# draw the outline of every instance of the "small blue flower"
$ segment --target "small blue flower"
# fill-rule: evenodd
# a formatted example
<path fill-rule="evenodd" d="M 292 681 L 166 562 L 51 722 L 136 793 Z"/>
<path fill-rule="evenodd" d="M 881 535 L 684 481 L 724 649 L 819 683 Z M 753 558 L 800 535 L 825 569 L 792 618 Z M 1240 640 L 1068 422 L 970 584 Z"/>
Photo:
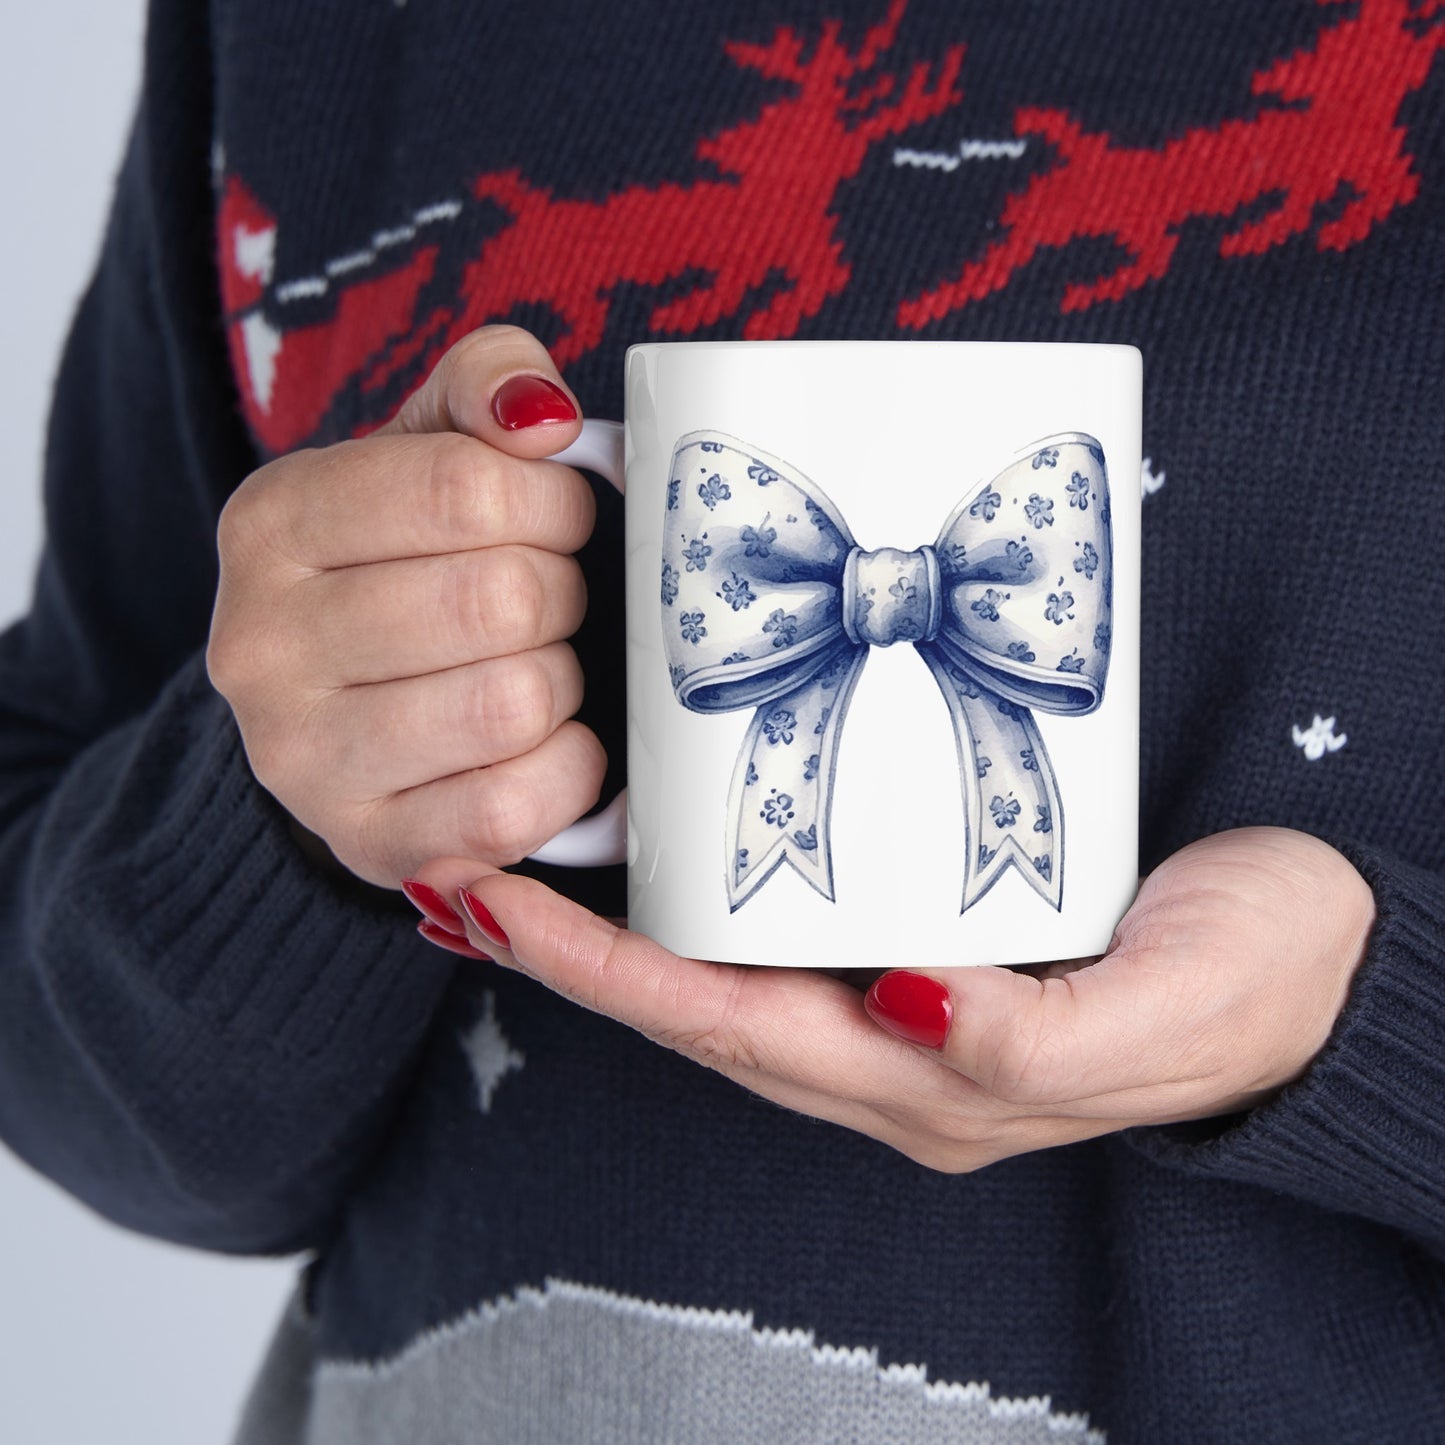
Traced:
<path fill-rule="evenodd" d="M 776 825 L 779 829 L 784 829 L 794 816 L 792 796 L 785 793 L 779 793 L 774 789 L 771 796 L 765 800 L 763 807 L 759 814 L 768 825 Z"/>
<path fill-rule="evenodd" d="M 785 708 L 776 708 L 763 719 L 762 729 L 770 745 L 792 744 L 797 717 L 793 711 Z"/>
<path fill-rule="evenodd" d="M 1111 638 L 1110 627 L 1103 622 L 1096 625 L 1093 641 L 1096 651 L 1104 652 L 1108 650 Z"/>
<path fill-rule="evenodd" d="M 1051 856 L 1046 854 L 1032 859 L 1034 868 L 1045 880 L 1051 880 Z"/>
<path fill-rule="evenodd" d="M 1010 643 L 1007 648 L 1007 656 L 1016 661 L 1028 663 L 1036 661 L 1036 655 L 1023 640 Z"/>
<path fill-rule="evenodd" d="M 681 665 L 672 665 L 669 670 L 670 679 L 674 688 L 678 687 L 687 675 L 687 669 Z"/>
<path fill-rule="evenodd" d="M 1064 591 L 1060 593 L 1050 593 L 1044 614 L 1046 619 L 1060 626 L 1069 614 L 1068 609 L 1073 608 L 1075 599 L 1070 591 Z"/>
<path fill-rule="evenodd" d="M 1082 547 L 1081 555 L 1074 560 L 1074 570 L 1083 574 L 1086 580 L 1092 580 L 1099 565 L 1099 554 L 1091 543 L 1085 542 Z"/>
<path fill-rule="evenodd" d="M 701 537 L 693 539 L 684 550 L 687 572 L 706 572 L 707 560 L 714 550 L 706 542 L 706 532 Z"/>
<path fill-rule="evenodd" d="M 796 830 L 793 836 L 793 840 L 801 850 L 812 852 L 817 850 L 816 824 L 810 824 L 806 830 Z"/>
<path fill-rule="evenodd" d="M 701 611 L 682 613 L 679 620 L 681 634 L 683 639 L 695 645 L 707 634 L 707 629 L 703 625 L 705 614 Z"/>
<path fill-rule="evenodd" d="M 1039 767 L 1034 750 L 1030 748 L 1020 749 L 1019 755 L 1025 771 L 1038 772 Z"/>
<path fill-rule="evenodd" d="M 993 820 L 998 828 L 1013 827 L 1021 811 L 1021 805 L 1011 797 L 1007 799 L 995 794 L 989 804 Z"/>
<path fill-rule="evenodd" d="M 999 493 L 991 489 L 985 489 L 969 507 L 969 516 L 988 522 L 993 520 L 1001 503 L 1001 497 Z"/>
<path fill-rule="evenodd" d="M 959 542 L 955 542 L 938 554 L 941 568 L 952 570 L 961 570 L 967 565 L 967 553 L 965 545 Z"/>
<path fill-rule="evenodd" d="M 701 449 L 704 453 L 721 453 L 723 449 L 723 444 L 716 442 L 703 441 L 700 445 Z"/>
<path fill-rule="evenodd" d="M 1057 448 L 1044 448 L 1033 457 L 1032 467 L 1036 470 L 1043 466 L 1051 468 L 1057 466 L 1058 452 Z"/>
<path fill-rule="evenodd" d="M 1087 511 L 1089 502 L 1090 479 L 1075 471 L 1072 475 L 1066 489 L 1069 494 L 1069 504 L 1071 508 L 1077 507 L 1080 511 Z"/>
<path fill-rule="evenodd" d="M 755 459 L 748 469 L 748 476 L 760 486 L 767 486 L 779 479 L 778 473 Z"/>
<path fill-rule="evenodd" d="M 714 509 L 718 502 L 730 499 L 731 491 L 726 481 L 718 474 L 714 474 L 698 486 L 698 495 L 710 511 Z"/>
<path fill-rule="evenodd" d="M 1033 561 L 1033 555 L 1031 550 L 1021 542 L 1010 541 L 1006 544 L 1006 556 L 1009 563 L 1019 571 L 1025 571 Z"/>
<path fill-rule="evenodd" d="M 820 766 L 820 755 L 815 753 L 807 758 L 805 762 L 804 781 L 811 781 L 818 777 Z"/>
<path fill-rule="evenodd" d="M 1006 596 L 989 587 L 982 597 L 974 601 L 971 605 L 971 609 L 982 621 L 997 622 L 1000 618 L 998 604 L 1006 600 Z"/>
<path fill-rule="evenodd" d="M 757 598 L 750 587 L 748 581 L 733 571 L 730 581 L 724 583 L 718 595 L 735 611 L 746 609 Z"/>
<path fill-rule="evenodd" d="M 679 575 L 669 562 L 664 562 L 662 567 L 661 584 L 661 600 L 664 605 L 671 606 L 678 595 L 678 581 Z"/>
<path fill-rule="evenodd" d="M 776 540 L 776 529 L 766 526 L 770 513 L 755 527 L 748 525 L 743 526 L 740 533 L 741 539 L 745 545 L 745 555 L 749 557 L 765 558 L 769 556 L 771 547 Z"/>
<path fill-rule="evenodd" d="M 948 665 L 947 671 L 960 697 L 975 699 L 979 698 L 979 690 L 975 681 L 962 669 L 954 665 Z"/>
<path fill-rule="evenodd" d="M 1054 503 L 1052 499 L 1044 497 L 1037 493 L 1032 493 L 1024 509 L 1025 513 L 1034 527 L 1041 530 L 1044 526 L 1052 526 L 1054 520 L 1052 515 Z"/>
<path fill-rule="evenodd" d="M 745 871 L 748 866 L 749 849 L 739 849 L 736 855 L 735 866 L 737 875 L 741 875 Z"/>
<path fill-rule="evenodd" d="M 821 530 L 827 528 L 830 524 L 826 515 L 820 506 L 811 499 L 805 499 L 805 508 L 813 525 Z"/>
<path fill-rule="evenodd" d="M 667 510 L 675 510 L 678 504 L 681 483 L 680 479 L 674 479 L 669 482 L 667 490 Z"/>
<path fill-rule="evenodd" d="M 981 779 L 985 778 L 992 764 L 992 759 L 984 755 L 979 755 L 976 760 L 976 765 L 977 777 Z"/>
<path fill-rule="evenodd" d="M 759 775 L 754 764 L 750 758 L 747 768 L 745 778 L 745 786 L 756 783 L 759 779 Z"/>
<path fill-rule="evenodd" d="M 1040 804 L 1036 806 L 1037 820 L 1033 826 L 1033 831 L 1045 834 L 1052 833 L 1052 826 L 1051 811 L 1048 805 Z"/>
<path fill-rule="evenodd" d="M 978 867 L 981 869 L 985 868 L 997 854 L 997 849 L 989 849 L 986 844 L 980 844 Z"/>
<path fill-rule="evenodd" d="M 1061 658 L 1057 667 L 1057 672 L 1069 674 L 1081 674 L 1085 664 L 1085 658 L 1077 654 L 1077 649 L 1073 649 L 1070 654 Z"/>
<path fill-rule="evenodd" d="M 739 651 L 730 654 L 722 659 L 722 665 L 734 664 L 749 660 L 747 654 Z"/>
<path fill-rule="evenodd" d="M 790 645 L 795 641 L 798 628 L 798 620 L 796 615 L 786 613 L 780 608 L 774 610 L 763 625 L 763 632 L 773 634 L 773 648 L 782 648 Z"/>
<path fill-rule="evenodd" d="M 904 610 L 910 610 L 915 602 L 917 589 L 901 574 L 889 588 L 889 592 L 902 606 Z"/>
<path fill-rule="evenodd" d="M 831 708 L 824 708 L 821 713 L 819 721 L 815 727 L 814 731 L 814 735 L 822 735 L 826 728 L 831 715 Z"/>
<path fill-rule="evenodd" d="M 1006 718 L 1017 720 L 1021 719 L 1027 710 L 1005 698 L 999 697 L 996 705 L 998 713 Z"/>

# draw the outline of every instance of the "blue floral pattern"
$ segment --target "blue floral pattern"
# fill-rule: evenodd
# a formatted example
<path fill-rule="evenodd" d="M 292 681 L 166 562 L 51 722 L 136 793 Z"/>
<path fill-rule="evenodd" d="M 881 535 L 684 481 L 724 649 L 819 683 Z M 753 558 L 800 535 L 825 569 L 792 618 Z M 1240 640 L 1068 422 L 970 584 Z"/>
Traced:
<path fill-rule="evenodd" d="M 1047 620 L 1057 625 L 1062 625 L 1066 618 L 1071 616 L 1069 609 L 1073 607 L 1075 600 L 1073 595 L 1069 590 L 1056 593 L 1050 592 L 1044 614 Z"/>
<path fill-rule="evenodd" d="M 707 635 L 707 628 L 703 625 L 705 616 L 702 611 L 682 612 L 679 621 L 681 633 L 683 639 L 695 645 L 700 642 L 701 638 Z"/>
<path fill-rule="evenodd" d="M 745 525 L 741 530 L 741 538 L 745 545 L 745 556 L 766 559 L 777 536 L 776 529 L 766 525 L 771 515 L 767 514 L 757 526 Z"/>
<path fill-rule="evenodd" d="M 717 454 L 723 452 L 723 444 L 715 441 L 702 441 L 700 444 L 701 451 L 705 453 L 712 453 Z"/>
<path fill-rule="evenodd" d="M 707 534 L 703 533 L 701 537 L 695 538 L 685 547 L 683 554 L 686 560 L 686 572 L 702 572 L 706 571 L 708 557 L 712 555 L 713 549 L 706 541 Z"/>
<path fill-rule="evenodd" d="M 1093 642 L 1097 652 L 1104 653 L 1108 652 L 1111 639 L 1111 634 L 1109 626 L 1103 622 L 1096 625 Z"/>
<path fill-rule="evenodd" d="M 679 664 L 670 667 L 669 672 L 670 679 L 672 684 L 675 689 L 680 686 L 687 676 L 687 669 Z"/>
<path fill-rule="evenodd" d="M 747 469 L 747 475 L 760 487 L 769 485 L 779 480 L 779 473 L 755 459 Z"/>
<path fill-rule="evenodd" d="M 996 826 L 1002 829 L 1014 825 L 1021 811 L 1021 804 L 1011 797 L 1006 799 L 996 794 L 990 801 L 989 805 L 993 820 Z"/>
<path fill-rule="evenodd" d="M 1061 658 L 1056 669 L 1059 673 L 1074 674 L 1082 674 L 1086 659 L 1077 653 L 1075 648 L 1071 653 Z"/>
<path fill-rule="evenodd" d="M 1015 641 L 1008 644 L 1007 653 L 1010 659 L 1021 662 L 1030 663 L 1036 661 L 1036 655 L 1025 641 Z"/>
<path fill-rule="evenodd" d="M 815 851 L 817 847 L 816 824 L 810 824 L 807 829 L 797 830 L 793 836 L 793 841 L 804 851 Z"/>
<path fill-rule="evenodd" d="M 1043 879 L 1050 880 L 1052 872 L 1050 855 L 1046 854 L 1032 859 L 1033 866 Z"/>
<path fill-rule="evenodd" d="M 989 488 L 984 490 L 970 506 L 968 510 L 971 517 L 986 522 L 993 521 L 1001 502 L 1001 494 Z"/>
<path fill-rule="evenodd" d="M 1047 467 L 1052 468 L 1056 467 L 1059 453 L 1057 448 L 1042 448 L 1034 457 L 1032 463 L 1033 469 L 1037 470 L 1041 467 Z"/>
<path fill-rule="evenodd" d="M 1091 484 L 1090 479 L 1075 471 L 1072 475 L 1066 489 L 1069 494 L 1068 505 L 1072 508 L 1076 507 L 1081 511 L 1087 511 L 1089 502 L 1089 495 Z"/>
<path fill-rule="evenodd" d="M 1005 595 L 998 592 L 992 588 L 988 588 L 983 595 L 971 604 L 971 609 L 982 621 L 995 622 L 1000 620 L 999 604 L 1007 600 Z"/>
<path fill-rule="evenodd" d="M 781 648 L 791 645 L 795 640 L 798 627 L 797 615 L 785 613 L 782 608 L 773 610 L 763 625 L 763 632 L 773 634 L 773 648 Z"/>
<path fill-rule="evenodd" d="M 1037 819 L 1033 826 L 1033 831 L 1044 834 L 1052 833 L 1052 825 L 1051 810 L 1049 806 L 1044 804 L 1036 805 Z"/>
<path fill-rule="evenodd" d="M 1016 570 L 1025 571 L 1033 561 L 1033 554 L 1030 548 L 1020 542 L 1010 540 L 1006 545 L 1006 559 Z"/>
<path fill-rule="evenodd" d="M 678 572 L 665 560 L 662 566 L 661 583 L 661 600 L 664 606 L 672 606 L 678 594 Z"/>
<path fill-rule="evenodd" d="M 1083 574 L 1086 580 L 1092 581 L 1100 561 L 1098 552 L 1091 543 L 1083 542 L 1080 556 L 1075 559 L 1073 565 L 1076 572 Z"/>
<path fill-rule="evenodd" d="M 821 763 L 820 754 L 814 753 L 806 759 L 804 767 L 804 781 L 814 781 L 818 776 Z"/>
<path fill-rule="evenodd" d="M 1030 772 L 1039 772 L 1039 766 L 1034 749 L 1030 748 L 1020 749 L 1019 756 L 1024 770 Z"/>
<path fill-rule="evenodd" d="M 668 484 L 666 506 L 669 511 L 677 509 L 681 483 L 681 479 L 673 479 Z"/>
<path fill-rule="evenodd" d="M 756 594 L 751 590 L 748 580 L 733 571 L 730 581 L 724 582 L 718 595 L 735 611 L 746 609 L 756 598 Z"/>
<path fill-rule="evenodd" d="M 698 486 L 698 495 L 711 512 L 719 502 L 731 499 L 731 489 L 719 474 L 715 473 Z"/>
<path fill-rule="evenodd" d="M 767 714 L 762 723 L 762 730 L 769 744 L 775 746 L 779 744 L 787 745 L 792 743 L 797 722 L 795 712 L 786 708 L 778 708 Z"/>
<path fill-rule="evenodd" d="M 759 814 L 767 824 L 776 826 L 780 829 L 785 829 L 787 825 L 794 817 L 792 796 L 786 793 L 779 793 L 775 788 L 766 800 Z"/>
<path fill-rule="evenodd" d="M 1045 526 L 1052 526 L 1054 522 L 1053 513 L 1054 504 L 1052 498 L 1047 498 L 1038 493 L 1032 493 L 1024 509 L 1026 516 L 1035 528 L 1041 529 Z"/>
<path fill-rule="evenodd" d="M 977 777 L 981 780 L 986 777 L 989 770 L 992 766 L 992 759 L 984 755 L 978 755 L 976 759 L 976 771 Z"/>
<path fill-rule="evenodd" d="M 731 665 L 750 660 L 745 652 L 735 651 L 722 659 L 722 665 Z"/>

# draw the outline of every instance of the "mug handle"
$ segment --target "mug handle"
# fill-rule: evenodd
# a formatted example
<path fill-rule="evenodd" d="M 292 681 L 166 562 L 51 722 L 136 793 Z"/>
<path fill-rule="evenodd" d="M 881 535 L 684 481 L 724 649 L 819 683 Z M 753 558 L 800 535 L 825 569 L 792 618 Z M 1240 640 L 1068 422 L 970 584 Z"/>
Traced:
<path fill-rule="evenodd" d="M 627 861 L 627 793 L 625 787 L 602 811 L 575 822 L 529 856 L 533 861 L 571 867 L 595 867 Z M 624 489 L 624 428 L 620 422 L 586 419 L 578 439 L 551 459 L 601 475 L 621 493 Z"/>

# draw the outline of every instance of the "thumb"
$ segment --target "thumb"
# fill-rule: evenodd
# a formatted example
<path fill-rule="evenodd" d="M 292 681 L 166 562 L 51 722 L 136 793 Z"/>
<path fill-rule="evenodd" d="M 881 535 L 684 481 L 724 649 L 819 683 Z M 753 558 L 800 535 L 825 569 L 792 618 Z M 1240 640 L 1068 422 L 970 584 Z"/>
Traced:
<path fill-rule="evenodd" d="M 947 1065 L 1003 1101 L 1026 1107 L 1057 1105 L 1105 1094 L 1135 1084 L 1141 1039 L 1151 1037 L 1158 1021 L 1147 990 L 1127 981 L 1128 963 L 1118 955 L 1048 978 L 998 967 L 890 972 L 876 981 L 865 998 L 865 1008 L 877 1024 L 898 1036 L 935 1052 Z"/>
<path fill-rule="evenodd" d="M 581 409 L 541 342 L 533 334 L 514 326 L 495 325 L 481 328 L 456 343 L 442 358 L 422 386 L 408 398 L 394 418 L 380 429 L 381 434 L 408 434 L 452 431 L 469 435 L 511 455 L 529 460 L 547 457 L 569 445 L 580 432 Z"/>

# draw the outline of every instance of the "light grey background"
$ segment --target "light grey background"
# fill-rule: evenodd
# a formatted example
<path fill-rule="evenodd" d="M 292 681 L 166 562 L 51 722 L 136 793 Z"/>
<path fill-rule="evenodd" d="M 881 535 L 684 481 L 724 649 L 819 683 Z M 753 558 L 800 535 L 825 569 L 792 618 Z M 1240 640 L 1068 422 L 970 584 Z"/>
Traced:
<path fill-rule="evenodd" d="M 291 1263 L 231 1261 L 182 1250 L 121 1232 L 72 1201 L 0 1149 L 0 1440 L 18 1445 L 76 1445 L 94 1440 L 199 1445 L 226 1441 L 238 1404 L 295 1271 Z M 4 220 L 0 251 L 4 321 L 0 389 L 0 623 L 24 611 L 40 533 L 39 497 L 42 426 L 61 340 L 94 257 L 138 82 L 143 10 L 142 0 L 50 0 L 46 5 L 10 6 L 0 60 L 0 184 Z"/>

